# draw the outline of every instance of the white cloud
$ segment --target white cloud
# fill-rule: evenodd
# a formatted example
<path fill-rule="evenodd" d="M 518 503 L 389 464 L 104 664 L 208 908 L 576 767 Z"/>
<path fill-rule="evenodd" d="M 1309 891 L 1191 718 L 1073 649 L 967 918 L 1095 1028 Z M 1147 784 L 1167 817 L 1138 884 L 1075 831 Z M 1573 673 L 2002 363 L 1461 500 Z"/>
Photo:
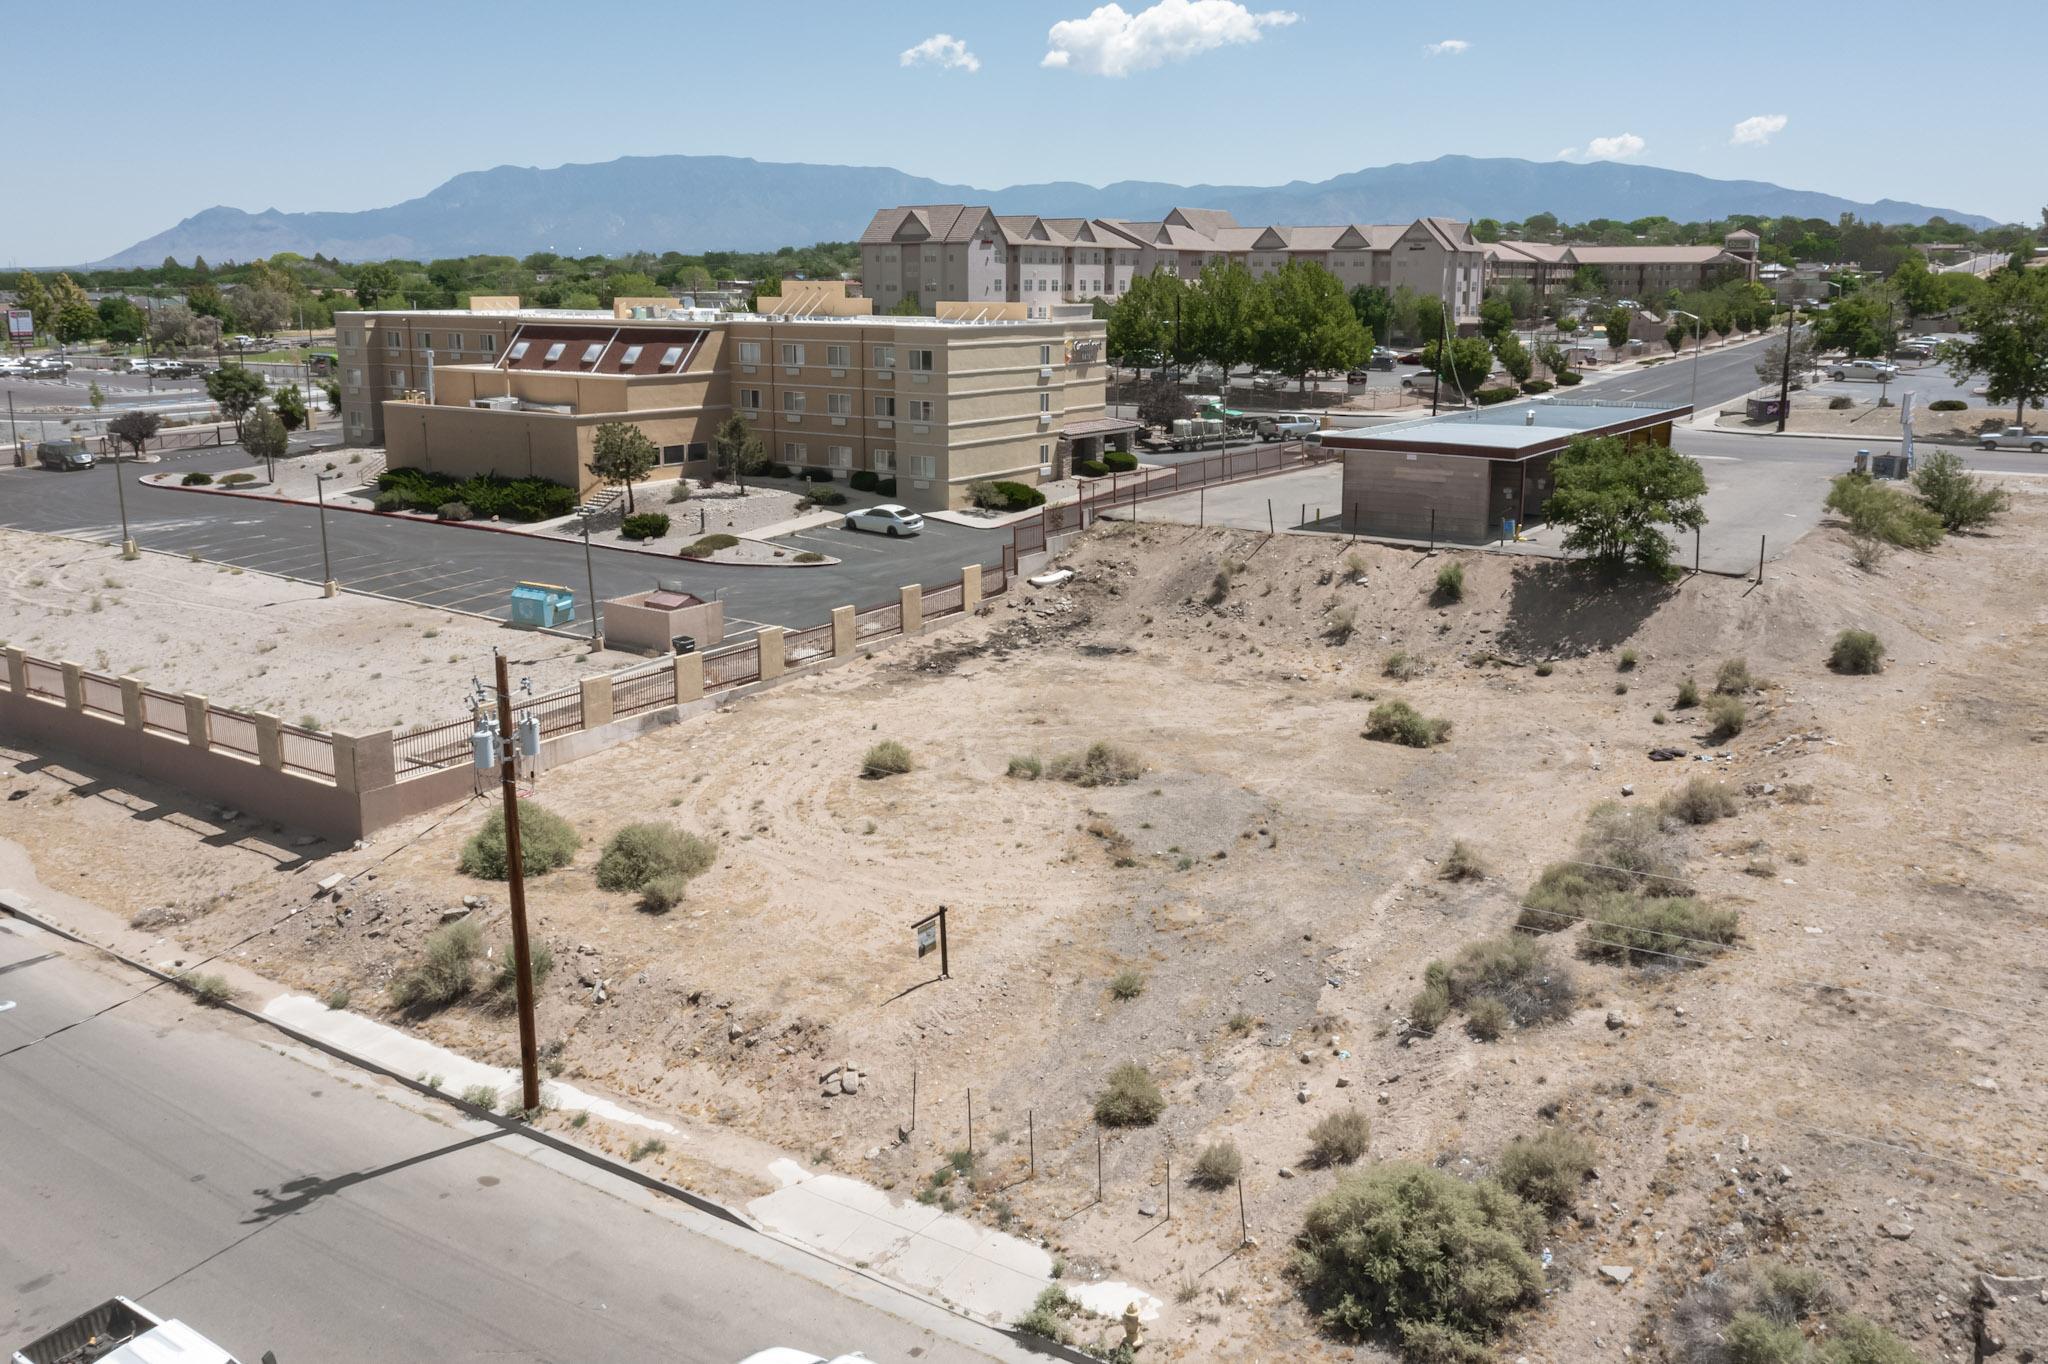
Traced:
<path fill-rule="evenodd" d="M 958 69 L 974 73 L 980 69 L 981 62 L 968 48 L 965 41 L 946 33 L 939 33 L 900 53 L 901 66 L 933 65 L 945 69 Z"/>
<path fill-rule="evenodd" d="M 1733 128 L 1731 143 L 1737 145 L 1763 145 L 1787 126 L 1788 118 L 1785 114 L 1756 115 L 1736 123 Z"/>
<path fill-rule="evenodd" d="M 1257 42 L 1264 28 L 1288 26 L 1299 21 L 1299 14 L 1282 10 L 1254 12 L 1234 0 L 1161 0 L 1132 15 L 1115 3 L 1100 6 L 1084 18 L 1063 20 L 1052 25 L 1042 66 L 1116 77 L 1182 60 L 1224 46 Z"/>
<path fill-rule="evenodd" d="M 1645 151 L 1646 141 L 1631 132 L 1608 137 L 1598 137 L 1591 139 L 1585 148 L 1567 147 L 1557 152 L 1557 160 L 1622 160 L 1634 157 Z"/>
<path fill-rule="evenodd" d="M 1452 38 L 1425 45 L 1424 51 L 1428 56 L 1461 55 L 1470 49 L 1471 44 L 1465 40 Z"/>

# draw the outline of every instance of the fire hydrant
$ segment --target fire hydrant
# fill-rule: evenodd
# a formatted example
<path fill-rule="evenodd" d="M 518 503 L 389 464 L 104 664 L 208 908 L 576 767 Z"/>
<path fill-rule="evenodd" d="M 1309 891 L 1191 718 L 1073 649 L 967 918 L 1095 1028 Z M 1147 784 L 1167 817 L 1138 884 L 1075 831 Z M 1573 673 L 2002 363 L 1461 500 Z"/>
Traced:
<path fill-rule="evenodd" d="M 1134 1352 L 1143 1346 L 1144 1342 L 1140 1326 L 1140 1317 L 1138 1304 L 1133 1300 L 1122 1313 L 1121 1322 L 1124 1333 L 1124 1345 Z"/>

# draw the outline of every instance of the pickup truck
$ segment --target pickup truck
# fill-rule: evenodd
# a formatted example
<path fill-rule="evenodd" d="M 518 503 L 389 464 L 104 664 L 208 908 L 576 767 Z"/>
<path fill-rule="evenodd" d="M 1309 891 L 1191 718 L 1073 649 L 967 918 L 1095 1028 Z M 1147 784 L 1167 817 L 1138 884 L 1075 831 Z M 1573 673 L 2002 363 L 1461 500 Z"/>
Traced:
<path fill-rule="evenodd" d="M 183 1364 L 238 1364 L 232 1354 L 177 1319 L 163 1319 L 127 1298 L 116 1297 L 61 1325 L 12 1353 L 10 1364 L 147 1364 L 174 1359 Z"/>
<path fill-rule="evenodd" d="M 1261 439 L 1270 442 L 1282 440 L 1300 440 L 1319 429 L 1320 423 L 1315 418 L 1295 416 L 1265 416 L 1258 419 L 1256 430 Z"/>
<path fill-rule="evenodd" d="M 2024 426 L 2015 425 L 2006 427 L 1999 431 L 1982 433 L 1979 438 L 1980 449 L 2026 449 L 2034 453 L 2048 452 L 2048 434 L 2031 432 Z"/>

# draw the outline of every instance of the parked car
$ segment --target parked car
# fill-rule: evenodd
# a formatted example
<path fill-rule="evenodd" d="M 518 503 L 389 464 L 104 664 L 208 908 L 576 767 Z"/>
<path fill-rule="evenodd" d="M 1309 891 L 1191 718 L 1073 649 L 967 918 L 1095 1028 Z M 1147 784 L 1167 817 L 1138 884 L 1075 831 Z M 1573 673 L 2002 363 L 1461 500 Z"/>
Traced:
<path fill-rule="evenodd" d="M 844 529 L 878 531 L 894 537 L 921 532 L 924 524 L 920 515 L 899 504 L 882 504 L 848 513 L 844 521 Z"/>
<path fill-rule="evenodd" d="M 55 356 L 34 357 L 30 362 L 37 376 L 63 378 L 68 374 L 72 366 L 68 359 Z"/>
<path fill-rule="evenodd" d="M 1838 381 L 1851 380 L 1887 381 L 1897 379 L 1899 372 L 1898 366 L 1887 361 L 1864 359 L 1836 362 L 1827 372 L 1830 379 Z"/>
<path fill-rule="evenodd" d="M 1894 354 L 1901 358 L 1921 360 L 1932 358 L 1935 348 L 1930 344 L 1926 344 L 1915 341 L 1905 341 L 1895 348 Z"/>
<path fill-rule="evenodd" d="M 203 366 L 193 361 L 181 360 L 162 360 L 155 363 L 154 372 L 159 378 L 178 378 L 195 376 L 203 372 Z"/>
<path fill-rule="evenodd" d="M 2024 448 L 2035 453 L 2048 452 L 2048 434 L 2030 432 L 2025 426 L 2006 426 L 2000 431 L 1981 433 L 1979 440 L 1982 449 L 2015 449 Z"/>
<path fill-rule="evenodd" d="M 1424 363 L 1424 358 L 1420 349 L 1400 354 L 1397 358 L 1397 362 L 1402 365 L 1420 365 Z"/>
<path fill-rule="evenodd" d="M 751 1354 L 738 1362 L 741 1364 L 870 1364 L 867 1357 L 857 1352 L 836 1356 L 829 1360 L 806 1351 L 790 1347 L 772 1347 Z"/>
<path fill-rule="evenodd" d="M 35 366 L 25 358 L 11 357 L 0 357 L 0 377 L 35 377 L 37 373 Z"/>
<path fill-rule="evenodd" d="M 42 467 L 59 471 L 90 469 L 94 464 L 94 456 L 86 447 L 76 440 L 40 441 L 37 446 L 37 460 Z"/>
<path fill-rule="evenodd" d="M 1270 442 L 1286 439 L 1302 440 L 1319 428 L 1319 422 L 1313 417 L 1291 414 L 1273 414 L 1259 417 L 1256 426 L 1257 433 L 1262 440 Z"/>

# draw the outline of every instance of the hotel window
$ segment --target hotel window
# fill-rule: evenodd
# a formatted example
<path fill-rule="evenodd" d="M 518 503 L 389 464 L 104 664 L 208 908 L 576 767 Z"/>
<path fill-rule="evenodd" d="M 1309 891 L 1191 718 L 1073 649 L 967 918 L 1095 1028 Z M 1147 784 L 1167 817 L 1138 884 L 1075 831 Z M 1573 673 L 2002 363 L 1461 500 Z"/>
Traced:
<path fill-rule="evenodd" d="M 403 344 L 403 338 L 400 333 L 393 331 L 387 333 L 387 348 L 394 350 L 400 349 Z"/>
<path fill-rule="evenodd" d="M 827 451 L 828 463 L 832 468 L 851 469 L 853 452 L 851 446 L 843 445 L 831 445 Z"/>
<path fill-rule="evenodd" d="M 1052 347 L 1048 344 L 1041 344 L 1039 351 L 1039 363 L 1041 367 L 1052 365 Z"/>
<path fill-rule="evenodd" d="M 660 464 L 665 465 L 679 465 L 687 462 L 690 457 L 690 446 L 683 444 L 661 446 L 660 455 Z"/>
<path fill-rule="evenodd" d="M 932 351 L 928 349 L 913 349 L 908 352 L 908 368 L 915 372 L 931 372 L 934 368 Z"/>
<path fill-rule="evenodd" d="M 886 448 L 878 448 L 871 452 L 871 468 L 878 472 L 889 472 L 895 469 L 895 461 L 893 451 Z"/>
<path fill-rule="evenodd" d="M 430 349 L 432 345 L 431 332 L 422 332 L 417 334 L 415 341 L 416 346 L 423 350 Z"/>
<path fill-rule="evenodd" d="M 826 346 L 828 367 L 844 369 L 850 366 L 850 347 L 843 344 L 834 344 Z"/>
<path fill-rule="evenodd" d="M 785 390 L 782 394 L 782 410 L 786 413 L 802 414 L 806 409 L 807 395 L 799 390 Z"/>
<path fill-rule="evenodd" d="M 933 420 L 934 404 L 931 400 L 912 400 L 909 404 L 909 418 L 914 422 L 929 422 Z"/>
<path fill-rule="evenodd" d="M 1040 405 L 1039 411 L 1043 413 L 1050 411 L 1050 393 L 1043 391 L 1039 393 Z"/>
<path fill-rule="evenodd" d="M 585 365 L 594 365 L 601 355 L 605 347 L 605 342 L 593 342 L 587 345 L 582 355 L 581 363 Z"/>
<path fill-rule="evenodd" d="M 757 388 L 742 388 L 737 391 L 737 405 L 740 409 L 758 411 L 761 406 L 761 390 Z"/>
<path fill-rule="evenodd" d="M 893 418 L 896 414 L 896 401 L 893 395 L 876 395 L 873 400 L 873 415 L 878 418 Z"/>
<path fill-rule="evenodd" d="M 911 455 L 908 459 L 910 477 L 921 479 L 930 479 L 936 477 L 935 457 L 930 455 Z"/>
<path fill-rule="evenodd" d="M 896 352 L 894 346 L 874 346 L 873 351 L 873 366 L 878 369 L 893 369 L 896 365 Z"/>
<path fill-rule="evenodd" d="M 560 342 L 550 344 L 544 356 L 544 363 L 553 363 L 559 360 L 564 353 L 566 343 Z"/>
<path fill-rule="evenodd" d="M 522 340 L 513 344 L 507 354 L 509 361 L 516 362 L 522 360 L 528 352 L 530 343 Z"/>
<path fill-rule="evenodd" d="M 737 354 L 738 362 L 742 364 L 759 364 L 761 357 L 761 347 L 759 341 L 752 341 L 742 340 L 737 343 Z"/>
<path fill-rule="evenodd" d="M 677 345 L 665 348 L 659 363 L 659 369 L 672 369 L 678 366 L 684 354 L 684 346 Z"/>
<path fill-rule="evenodd" d="M 801 442 L 790 441 L 785 443 L 783 447 L 784 462 L 793 465 L 801 465 L 807 461 L 807 447 Z"/>
<path fill-rule="evenodd" d="M 459 352 L 464 348 L 464 341 L 463 334 L 458 332 L 450 335 L 450 346 L 452 350 Z"/>
<path fill-rule="evenodd" d="M 403 369 L 395 369 L 390 372 L 389 386 L 395 389 L 403 389 L 407 381 L 407 371 Z"/>
<path fill-rule="evenodd" d="M 622 369 L 629 368 L 638 362 L 644 348 L 640 345 L 632 345 L 625 349 L 620 358 L 620 365 Z"/>
<path fill-rule="evenodd" d="M 838 416 L 850 416 L 852 412 L 852 395 L 847 393 L 829 393 L 827 397 L 827 411 L 829 415 Z"/>
<path fill-rule="evenodd" d="M 487 356 L 494 354 L 496 349 L 497 338 L 494 334 L 484 333 L 479 338 L 479 347 L 482 353 Z"/>
<path fill-rule="evenodd" d="M 805 362 L 805 349 L 803 343 L 782 343 L 780 347 L 781 363 L 786 366 L 802 366 Z"/>
<path fill-rule="evenodd" d="M 351 388 L 359 388 L 362 384 L 362 370 L 358 368 L 353 368 L 348 371 L 348 383 Z"/>

